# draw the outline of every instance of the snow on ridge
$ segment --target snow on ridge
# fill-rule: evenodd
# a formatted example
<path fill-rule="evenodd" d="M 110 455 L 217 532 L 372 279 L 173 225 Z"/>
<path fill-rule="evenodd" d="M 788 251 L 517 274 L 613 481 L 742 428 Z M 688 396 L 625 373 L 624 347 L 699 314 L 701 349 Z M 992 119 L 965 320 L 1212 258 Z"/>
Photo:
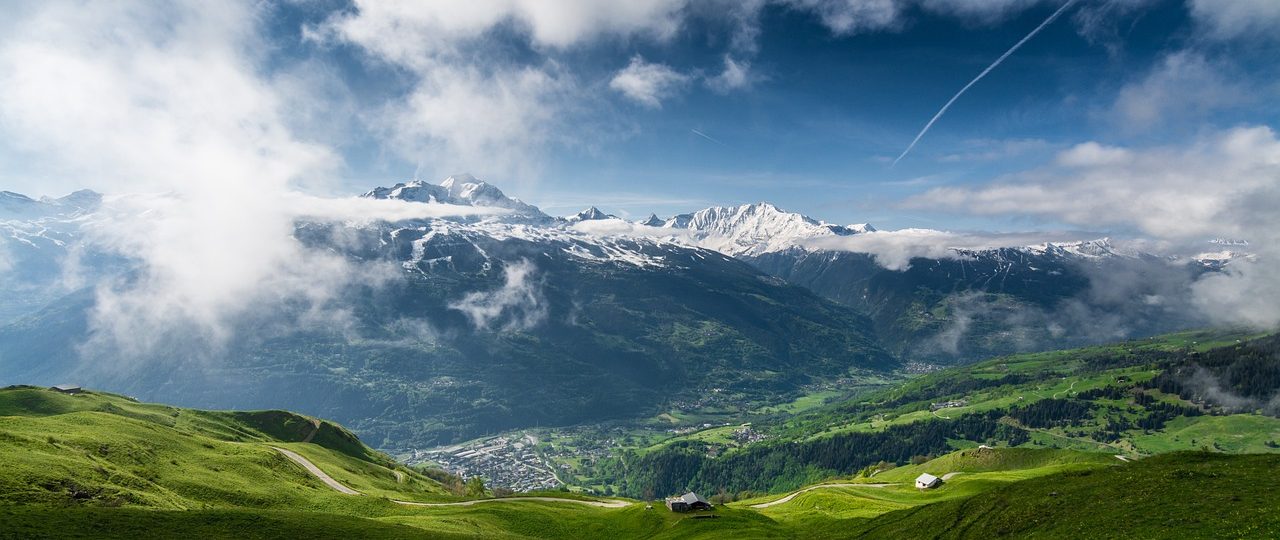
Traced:
<path fill-rule="evenodd" d="M 413 242 L 413 249 L 409 259 L 401 263 L 406 268 L 411 268 L 422 262 L 432 263 L 424 258 L 425 244 L 431 240 L 443 236 L 467 242 L 483 253 L 483 249 L 477 243 L 479 237 L 498 241 L 519 240 L 545 245 L 576 258 L 597 263 L 614 263 L 638 267 L 670 267 L 674 265 L 661 254 L 662 248 L 683 247 L 662 239 L 616 235 L 612 236 L 587 232 L 560 224 L 551 226 L 536 224 L 487 220 L 471 223 L 462 223 L 441 218 L 437 218 L 421 223 L 415 223 L 391 232 L 394 237 L 407 230 L 416 230 L 425 234 Z"/>
<path fill-rule="evenodd" d="M 497 187 L 480 180 L 469 174 L 460 174 L 448 177 L 439 184 L 434 184 L 418 179 L 398 183 L 390 187 L 377 187 L 363 194 L 362 197 L 388 199 L 398 199 L 412 202 L 435 203 L 444 203 L 469 206 L 501 208 L 511 210 L 514 215 L 527 219 L 544 220 L 552 219 L 539 209 L 520 200 L 508 197 Z"/>
<path fill-rule="evenodd" d="M 819 237 L 832 236 L 845 236 L 875 231 L 869 224 L 839 225 L 813 219 L 798 213 L 783 211 L 767 201 L 733 207 L 711 207 L 689 214 L 677 215 L 663 222 L 662 228 L 688 231 L 687 240 L 696 246 L 714 250 L 730 256 L 750 256 L 799 248 L 804 250 L 803 241 Z M 656 216 L 652 216 L 645 224 L 655 223 Z"/>

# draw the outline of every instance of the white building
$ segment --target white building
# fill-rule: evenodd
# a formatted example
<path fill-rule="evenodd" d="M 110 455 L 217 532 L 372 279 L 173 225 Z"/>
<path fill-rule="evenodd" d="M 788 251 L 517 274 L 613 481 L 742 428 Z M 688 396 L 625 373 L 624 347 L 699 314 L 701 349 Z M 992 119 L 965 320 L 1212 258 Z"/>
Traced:
<path fill-rule="evenodd" d="M 927 473 L 923 473 L 915 479 L 915 487 L 919 489 L 928 489 L 936 487 L 941 483 L 941 479 L 933 475 Z"/>

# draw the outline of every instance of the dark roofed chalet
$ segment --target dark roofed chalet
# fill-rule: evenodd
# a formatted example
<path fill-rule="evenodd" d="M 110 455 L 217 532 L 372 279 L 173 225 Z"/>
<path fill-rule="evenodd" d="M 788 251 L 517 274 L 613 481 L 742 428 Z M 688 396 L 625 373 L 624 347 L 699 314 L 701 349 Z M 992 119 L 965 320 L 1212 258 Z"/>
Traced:
<path fill-rule="evenodd" d="M 689 492 L 679 497 L 674 497 L 666 499 L 666 504 L 669 510 L 676 512 L 686 512 L 698 510 L 707 510 L 711 509 L 712 505 L 700 496 L 693 492 Z"/>
<path fill-rule="evenodd" d="M 77 394 L 83 392 L 82 388 L 79 385 L 63 384 L 51 386 L 50 390 L 62 393 L 69 394 Z"/>

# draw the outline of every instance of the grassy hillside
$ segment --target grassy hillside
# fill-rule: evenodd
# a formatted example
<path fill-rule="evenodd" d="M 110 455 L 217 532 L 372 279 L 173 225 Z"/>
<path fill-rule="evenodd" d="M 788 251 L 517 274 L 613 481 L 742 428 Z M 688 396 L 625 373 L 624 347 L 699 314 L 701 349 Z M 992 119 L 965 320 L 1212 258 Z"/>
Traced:
<path fill-rule="evenodd" d="M 1274 538 L 1280 531 L 1280 516 L 1274 510 L 1280 506 L 1280 491 L 1268 481 L 1280 465 L 1280 455 L 1231 456 L 1201 453 L 1175 453 L 1100 469 L 1072 471 L 1006 485 L 973 496 L 889 513 L 847 529 L 848 534 L 887 538 L 1239 538 Z"/>
<path fill-rule="evenodd" d="M 1101 531 L 1123 531 L 1127 537 L 1208 536 L 1214 531 L 1227 531 L 1231 537 L 1266 537 L 1280 528 L 1270 511 L 1280 504 L 1280 495 L 1263 480 L 1280 464 L 1280 456 L 1236 456 L 1177 454 L 1128 463 L 1102 453 L 1022 448 L 967 448 L 923 463 L 887 469 L 820 486 L 793 495 L 760 496 L 696 514 L 677 514 L 636 501 L 601 502 L 565 494 L 533 494 L 553 499 L 466 499 L 448 494 L 444 486 L 367 448 L 339 426 L 286 412 L 231 412 L 199 411 L 139 403 L 122 396 L 92 392 L 70 396 L 39 388 L 11 387 L 0 390 L 0 538 L 294 538 L 298 537 L 512 539 L 608 537 L 615 538 L 842 538 L 852 536 L 913 538 L 925 533 L 945 537 L 1088 537 Z M 340 494 L 274 448 L 295 451 L 328 476 L 361 494 Z M 940 488 L 920 492 L 910 485 L 920 471 L 949 476 Z M 419 501 L 432 506 L 409 506 L 396 500 Z"/>
<path fill-rule="evenodd" d="M 253 412 L 200 411 L 139 403 L 120 395 L 92 392 L 69 396 L 41 388 L 12 387 L 0 390 L 0 455 L 8 456 L 0 482 L 0 502 L 68 506 L 135 506 L 179 510 L 236 507 L 324 510 L 349 504 L 270 446 L 286 446 L 334 469 L 334 476 L 375 493 L 393 488 L 401 497 L 430 499 L 445 497 L 445 490 L 436 482 L 368 448 L 340 426 L 281 411 Z M 405 480 L 398 483 L 393 469 Z"/>
<path fill-rule="evenodd" d="M 762 418 L 752 427 L 768 435 L 764 441 L 747 446 L 724 448 L 713 458 L 709 449 L 716 441 L 688 437 L 671 439 L 605 462 L 591 481 L 630 496 L 673 493 L 688 488 L 709 492 L 782 492 L 835 476 L 847 475 L 882 461 L 904 464 L 983 444 L 998 447 L 1061 448 L 1138 457 L 1176 450 L 1208 450 L 1242 453 L 1275 452 L 1280 446 L 1280 420 L 1274 411 L 1260 404 L 1256 409 L 1224 405 L 1219 392 L 1197 391 L 1182 373 L 1203 373 L 1202 364 L 1224 374 L 1224 381 L 1249 381 L 1231 385 L 1264 404 L 1280 391 L 1280 377 L 1272 377 L 1276 337 L 1226 332 L 1190 332 L 1104 346 L 1002 357 L 920 376 L 889 388 L 778 419 Z"/>
<path fill-rule="evenodd" d="M 772 495 L 731 503 L 734 507 L 754 509 L 776 521 L 790 526 L 812 531 L 839 530 L 851 520 L 872 518 L 894 511 L 945 501 L 967 498 L 1005 484 L 1067 471 L 1080 471 L 1112 466 L 1122 462 L 1102 454 L 1063 450 L 995 449 L 986 448 L 959 451 L 922 464 L 895 468 L 874 475 L 842 480 L 835 480 L 809 487 L 792 495 Z M 947 479 L 940 488 L 920 491 L 913 486 L 915 478 L 925 472 Z"/>

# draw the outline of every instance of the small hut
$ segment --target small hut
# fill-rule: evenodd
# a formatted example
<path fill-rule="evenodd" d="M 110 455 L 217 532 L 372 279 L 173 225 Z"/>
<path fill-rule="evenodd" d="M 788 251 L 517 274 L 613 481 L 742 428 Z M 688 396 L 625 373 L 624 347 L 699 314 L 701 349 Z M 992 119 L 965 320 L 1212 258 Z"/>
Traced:
<path fill-rule="evenodd" d="M 668 509 L 674 512 L 686 512 L 698 510 L 708 510 L 712 508 L 711 504 L 700 496 L 693 492 L 689 492 L 681 496 L 669 498 L 665 501 Z"/>
<path fill-rule="evenodd" d="M 930 489 L 936 487 L 941 484 L 941 479 L 936 476 L 927 473 L 923 473 L 915 479 L 915 487 L 919 489 Z"/>
<path fill-rule="evenodd" d="M 82 392 L 82 389 L 79 385 L 63 384 L 51 386 L 50 390 L 66 394 L 78 394 Z"/>

